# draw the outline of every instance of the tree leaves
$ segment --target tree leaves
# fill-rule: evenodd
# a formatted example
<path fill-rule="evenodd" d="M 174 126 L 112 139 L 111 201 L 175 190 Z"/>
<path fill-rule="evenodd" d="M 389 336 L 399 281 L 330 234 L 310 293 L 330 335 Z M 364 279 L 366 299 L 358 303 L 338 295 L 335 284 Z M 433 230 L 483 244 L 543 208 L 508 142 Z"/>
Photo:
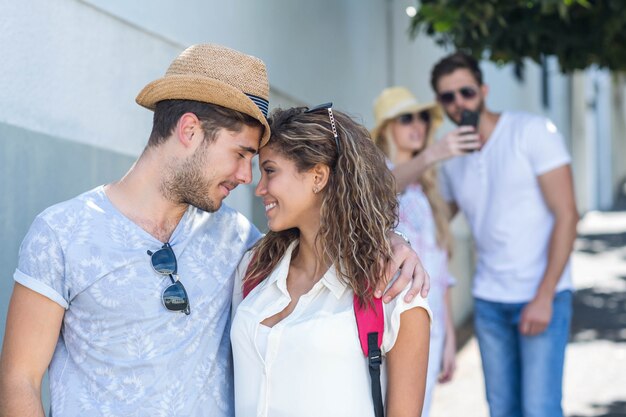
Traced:
<path fill-rule="evenodd" d="M 487 58 L 500 64 L 509 63 L 522 67 L 524 58 L 529 58 L 538 63 L 546 56 L 557 56 L 562 71 L 568 72 L 594 65 L 612 70 L 626 70 L 626 3 L 622 0 L 423 0 L 417 14 L 412 18 L 410 30 L 412 38 L 423 32 L 434 38 L 437 44 L 463 50 L 478 58 Z"/>

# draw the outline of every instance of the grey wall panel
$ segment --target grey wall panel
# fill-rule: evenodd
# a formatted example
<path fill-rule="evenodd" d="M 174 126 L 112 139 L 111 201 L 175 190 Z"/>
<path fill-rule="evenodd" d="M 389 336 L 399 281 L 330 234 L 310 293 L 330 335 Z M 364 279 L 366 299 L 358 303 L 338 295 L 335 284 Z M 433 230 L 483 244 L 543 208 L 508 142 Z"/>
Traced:
<path fill-rule="evenodd" d="M 6 124 L 0 123 L 0 313 L 0 341 L 3 340 L 7 309 L 13 285 L 13 273 L 16 267 L 19 246 L 32 221 L 37 214 L 50 205 L 70 198 L 96 186 L 116 179 L 125 173 L 135 158 L 75 142 L 49 136 Z M 42 398 L 46 412 L 49 402 L 47 378 L 44 379 Z"/>
<path fill-rule="evenodd" d="M 37 214 L 50 205 L 70 198 L 96 186 L 114 180 L 124 174 L 133 162 L 134 158 L 95 147 L 61 139 L 0 123 L 0 234 L 1 238 L 0 263 L 0 323 L 3 336 L 7 308 L 13 282 L 12 276 L 16 266 L 19 246 L 32 221 Z"/>

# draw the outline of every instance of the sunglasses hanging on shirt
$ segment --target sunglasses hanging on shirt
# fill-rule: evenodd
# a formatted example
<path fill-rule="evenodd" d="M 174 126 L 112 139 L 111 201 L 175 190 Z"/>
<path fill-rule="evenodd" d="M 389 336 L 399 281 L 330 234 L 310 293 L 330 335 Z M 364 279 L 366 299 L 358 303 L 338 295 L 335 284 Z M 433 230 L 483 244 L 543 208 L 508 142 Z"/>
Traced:
<path fill-rule="evenodd" d="M 190 313 L 190 305 L 188 296 L 184 286 L 178 279 L 177 270 L 177 261 L 174 253 L 169 243 L 165 243 L 160 249 L 154 252 L 148 250 L 147 252 L 151 257 L 151 265 L 155 272 L 159 274 L 168 276 L 172 282 L 162 293 L 162 302 L 167 310 L 179 312 L 183 312 L 188 316 Z"/>

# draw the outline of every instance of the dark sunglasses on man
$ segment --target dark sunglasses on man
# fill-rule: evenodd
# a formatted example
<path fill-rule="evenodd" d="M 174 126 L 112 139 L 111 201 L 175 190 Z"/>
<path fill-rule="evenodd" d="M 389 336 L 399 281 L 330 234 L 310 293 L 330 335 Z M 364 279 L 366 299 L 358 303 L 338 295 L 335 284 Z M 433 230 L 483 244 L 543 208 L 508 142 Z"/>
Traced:
<path fill-rule="evenodd" d="M 464 99 L 470 99 L 474 98 L 477 94 L 477 90 L 472 87 L 467 86 L 459 88 L 458 90 L 449 91 L 445 91 L 438 94 L 439 101 L 443 104 L 446 105 L 450 104 L 455 101 L 455 96 L 458 92 Z"/>
<path fill-rule="evenodd" d="M 162 292 L 162 303 L 168 310 L 184 312 L 186 315 L 190 315 L 190 305 L 188 296 L 183 284 L 179 281 L 177 273 L 177 261 L 174 253 L 169 243 L 165 243 L 160 249 L 154 252 L 148 250 L 147 252 L 151 257 L 151 265 L 155 272 L 162 275 L 168 275 L 172 283 Z"/>
<path fill-rule="evenodd" d="M 426 124 L 430 122 L 430 115 L 429 111 L 425 110 L 420 112 L 414 113 L 410 113 L 402 114 L 396 118 L 399 124 L 404 125 L 408 125 L 412 124 L 415 120 L 420 120 Z"/>

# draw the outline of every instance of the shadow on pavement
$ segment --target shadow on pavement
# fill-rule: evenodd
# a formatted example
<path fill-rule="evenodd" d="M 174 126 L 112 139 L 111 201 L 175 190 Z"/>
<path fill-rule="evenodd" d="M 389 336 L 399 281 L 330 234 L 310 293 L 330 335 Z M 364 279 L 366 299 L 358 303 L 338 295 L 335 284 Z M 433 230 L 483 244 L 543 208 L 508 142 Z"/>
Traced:
<path fill-rule="evenodd" d="M 596 410 L 590 414 L 575 414 L 568 416 L 571 417 L 626 417 L 626 401 L 617 400 L 619 401 L 614 401 L 608 404 L 602 404 L 594 403 L 590 406 Z"/>
<path fill-rule="evenodd" d="M 571 338 L 571 342 L 575 343 L 579 342 L 584 343 L 599 340 L 606 340 L 614 342 L 626 342 L 626 292 L 604 291 L 599 291 L 593 288 L 579 290 L 575 293 L 573 303 L 574 310 L 572 321 Z"/>
<path fill-rule="evenodd" d="M 571 333 L 571 342 L 587 342 L 597 340 L 606 340 L 616 342 L 626 342 L 626 292 L 596 288 L 588 288 L 575 291 L 573 303 L 574 310 Z M 595 254 L 609 250 L 622 248 L 626 246 L 626 232 L 606 234 L 586 234 L 579 235 L 576 244 L 576 250 L 585 253 Z M 626 280 L 626 276 L 619 276 L 618 279 Z"/>
<path fill-rule="evenodd" d="M 595 234 L 580 234 L 576 242 L 575 247 L 576 250 L 584 253 L 597 254 L 609 250 L 615 249 L 626 246 L 626 232 L 619 233 Z"/>

